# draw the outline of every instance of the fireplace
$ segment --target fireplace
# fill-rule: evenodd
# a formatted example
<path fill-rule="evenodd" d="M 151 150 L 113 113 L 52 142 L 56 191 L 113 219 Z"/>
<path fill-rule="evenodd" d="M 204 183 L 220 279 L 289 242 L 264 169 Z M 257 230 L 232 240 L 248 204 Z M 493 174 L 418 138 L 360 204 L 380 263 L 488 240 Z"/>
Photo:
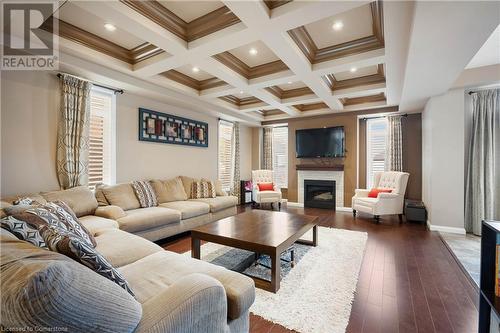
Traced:
<path fill-rule="evenodd" d="M 310 207 L 331 209 L 336 210 L 336 182 L 328 180 L 304 180 L 304 207 Z"/>

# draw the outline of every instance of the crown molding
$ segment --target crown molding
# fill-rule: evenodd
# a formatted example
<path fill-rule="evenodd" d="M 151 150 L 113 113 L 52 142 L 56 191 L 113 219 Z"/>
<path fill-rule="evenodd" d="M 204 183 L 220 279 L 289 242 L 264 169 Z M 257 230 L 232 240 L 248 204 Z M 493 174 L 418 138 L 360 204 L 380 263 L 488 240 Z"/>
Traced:
<path fill-rule="evenodd" d="M 164 28 L 185 41 L 190 42 L 218 31 L 230 26 L 241 22 L 239 18 L 226 6 L 221 7 L 190 22 L 186 22 L 157 1 L 146 1 L 120 0 L 120 2 L 126 5 L 140 14 Z"/>

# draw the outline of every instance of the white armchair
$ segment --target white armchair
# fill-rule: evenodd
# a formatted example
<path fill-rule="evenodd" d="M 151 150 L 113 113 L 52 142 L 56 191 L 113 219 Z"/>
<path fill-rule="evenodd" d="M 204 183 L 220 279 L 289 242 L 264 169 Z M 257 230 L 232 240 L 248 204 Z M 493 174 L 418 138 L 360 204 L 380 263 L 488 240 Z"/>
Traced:
<path fill-rule="evenodd" d="M 389 172 L 379 172 L 374 174 L 373 188 L 384 189 L 388 189 L 393 190 L 389 193 L 379 193 L 377 198 L 368 197 L 370 190 L 368 189 L 356 189 L 352 201 L 353 216 L 356 217 L 357 211 L 364 212 L 373 215 L 378 223 L 381 215 L 386 215 L 397 214 L 401 223 L 402 219 L 404 200 L 404 196 L 406 189 L 409 176 L 409 173 L 403 172 L 397 172 L 391 171 Z"/>
<path fill-rule="evenodd" d="M 281 205 L 282 197 L 281 191 L 274 182 L 274 174 L 272 170 L 253 170 L 252 173 L 253 195 L 253 199 L 255 203 L 259 205 L 263 203 L 271 203 L 272 207 L 274 203 L 278 203 L 278 208 L 281 209 Z M 263 191 L 259 191 L 258 183 L 273 183 L 274 187 L 273 190 Z"/>

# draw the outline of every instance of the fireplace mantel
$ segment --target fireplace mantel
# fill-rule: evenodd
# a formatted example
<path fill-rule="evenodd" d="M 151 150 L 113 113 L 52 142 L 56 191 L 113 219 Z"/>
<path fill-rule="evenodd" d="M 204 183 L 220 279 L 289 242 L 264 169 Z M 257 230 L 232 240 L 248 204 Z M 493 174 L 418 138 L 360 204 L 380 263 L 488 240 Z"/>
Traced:
<path fill-rule="evenodd" d="M 311 164 L 300 164 L 296 165 L 296 170 L 302 170 L 321 171 L 343 171 L 344 169 L 344 165 L 331 165 Z"/>

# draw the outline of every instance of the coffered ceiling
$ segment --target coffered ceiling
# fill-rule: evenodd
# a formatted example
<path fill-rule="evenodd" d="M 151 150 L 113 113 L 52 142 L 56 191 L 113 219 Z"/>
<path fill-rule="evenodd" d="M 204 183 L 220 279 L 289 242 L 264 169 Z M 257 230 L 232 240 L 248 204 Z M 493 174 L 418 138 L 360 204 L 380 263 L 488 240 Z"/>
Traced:
<path fill-rule="evenodd" d="M 399 104 L 406 54 L 401 50 L 401 45 L 408 45 L 411 21 L 400 19 L 412 11 L 412 5 L 395 5 L 376 1 L 151 1 L 85 1 L 65 2 L 54 15 L 59 19 L 60 48 L 62 52 L 128 75 L 170 91 L 173 96 L 185 96 L 187 100 L 196 100 L 209 108 L 222 110 L 233 117 L 261 121 L 341 112 Z"/>

